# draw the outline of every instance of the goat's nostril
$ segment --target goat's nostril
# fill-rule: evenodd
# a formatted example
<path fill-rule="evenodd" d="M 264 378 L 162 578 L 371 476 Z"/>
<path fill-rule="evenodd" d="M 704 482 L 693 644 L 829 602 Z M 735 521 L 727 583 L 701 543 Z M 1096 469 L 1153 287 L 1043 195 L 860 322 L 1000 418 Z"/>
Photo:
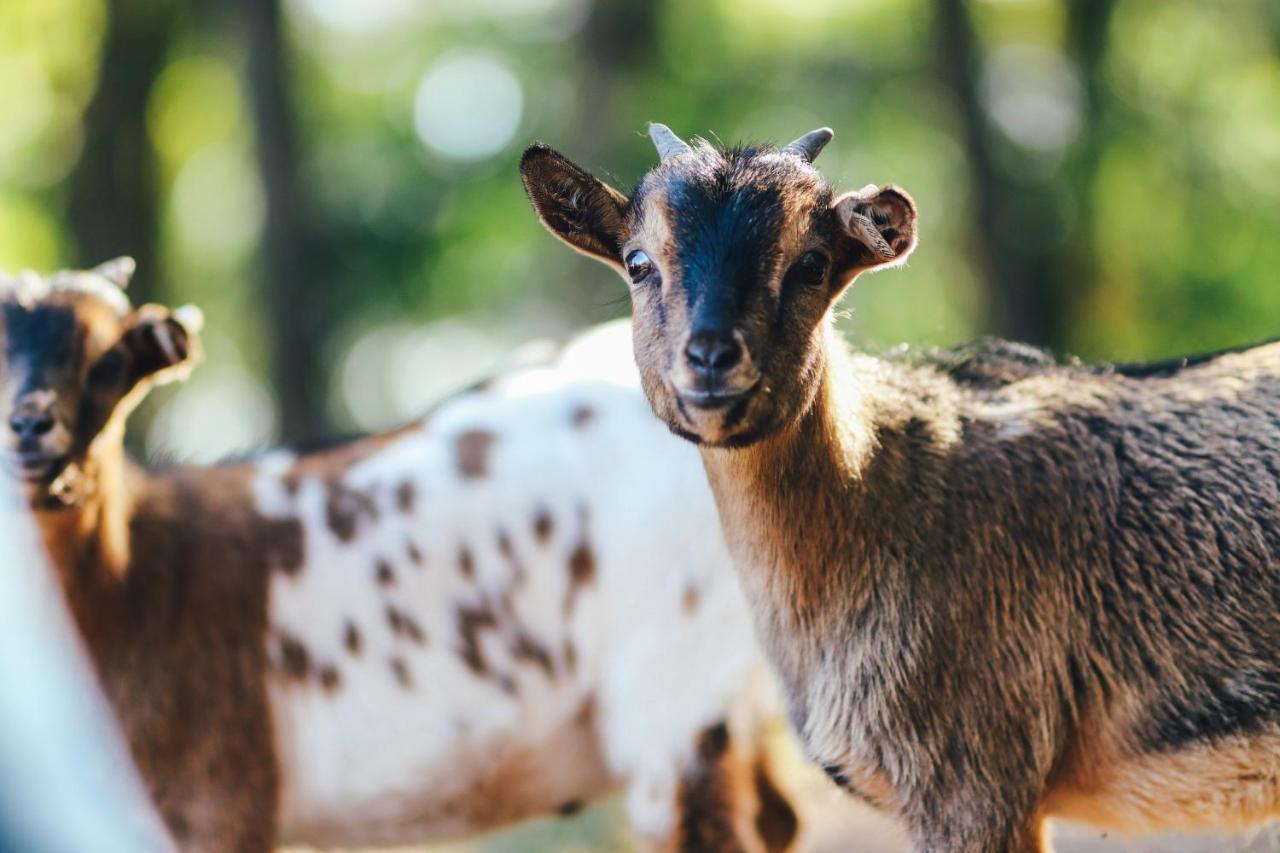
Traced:
<path fill-rule="evenodd" d="M 51 431 L 54 425 L 54 419 L 51 414 L 47 413 L 41 413 L 32 417 L 31 429 L 34 435 L 42 435 Z"/>
<path fill-rule="evenodd" d="M 9 421 L 9 427 L 14 434 L 21 438 L 40 436 L 49 433 L 54 427 L 54 418 L 50 413 L 46 412 L 18 414 L 11 417 Z"/>
<path fill-rule="evenodd" d="M 727 372 L 738 364 L 742 358 L 742 349 L 735 337 L 728 334 L 704 332 L 692 334 L 685 348 L 685 354 L 690 366 L 697 370 L 707 372 Z"/>

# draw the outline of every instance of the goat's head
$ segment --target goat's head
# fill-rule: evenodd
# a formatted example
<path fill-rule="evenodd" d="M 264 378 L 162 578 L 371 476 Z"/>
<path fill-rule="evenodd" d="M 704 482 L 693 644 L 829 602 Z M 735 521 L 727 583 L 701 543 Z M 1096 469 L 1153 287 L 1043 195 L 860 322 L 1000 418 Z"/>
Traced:
<path fill-rule="evenodd" d="M 66 503 L 73 502 L 82 465 L 97 447 L 122 440 L 124 419 L 154 384 L 183 377 L 199 355 L 200 312 L 189 306 L 176 311 L 150 304 L 133 309 L 123 289 L 133 271 L 133 260 L 122 257 L 89 271 L 61 271 L 45 278 L 28 271 L 12 279 L 0 274 L 0 427 L 7 435 L 3 445 L 12 474 L 22 482 L 31 501 L 46 504 L 50 495 Z"/>
<path fill-rule="evenodd" d="M 917 210 L 909 196 L 898 188 L 870 186 L 838 197 L 811 163 L 833 134 L 827 129 L 816 130 L 785 146 L 718 150 L 702 139 L 689 146 L 661 124 L 649 127 L 662 161 L 644 176 L 629 199 L 542 144 L 531 146 L 522 159 L 522 175 L 530 200 L 547 229 L 575 249 L 610 264 L 631 282 L 636 355 L 645 390 L 657 414 L 676 432 L 703 444 L 742 447 L 776 430 L 808 406 L 816 392 L 823 321 L 833 303 L 860 272 L 902 263 L 915 246 Z"/>

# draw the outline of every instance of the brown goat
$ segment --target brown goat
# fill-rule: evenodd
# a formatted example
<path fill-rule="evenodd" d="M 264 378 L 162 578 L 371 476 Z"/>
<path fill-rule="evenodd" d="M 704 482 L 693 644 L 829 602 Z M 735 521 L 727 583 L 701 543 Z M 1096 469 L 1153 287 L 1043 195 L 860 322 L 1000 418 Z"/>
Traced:
<path fill-rule="evenodd" d="M 720 151 L 701 141 L 691 147 L 657 124 L 650 129 L 663 159 L 627 198 L 540 144 L 529 148 L 521 165 L 527 191 L 544 225 L 568 244 L 613 266 L 632 281 L 636 356 L 650 404 L 671 429 L 697 443 L 765 645 L 786 686 L 793 722 L 810 754 L 837 782 L 903 819 L 918 851 L 1037 851 L 1047 847 L 1044 818 L 1057 815 L 1130 831 L 1242 825 L 1280 812 L 1280 344 L 1141 368 L 1059 365 L 1030 348 L 996 342 L 919 359 L 853 355 L 833 329 L 831 307 L 860 272 L 902 263 L 915 245 L 916 207 L 900 189 L 871 187 L 838 197 L 810 163 L 832 134 L 820 129 L 787 146 Z"/>

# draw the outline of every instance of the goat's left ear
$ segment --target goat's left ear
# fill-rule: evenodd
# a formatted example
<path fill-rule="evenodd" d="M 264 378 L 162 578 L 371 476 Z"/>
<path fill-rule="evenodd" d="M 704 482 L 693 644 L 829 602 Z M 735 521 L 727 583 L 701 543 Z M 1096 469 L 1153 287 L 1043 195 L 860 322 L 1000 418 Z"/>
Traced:
<path fill-rule="evenodd" d="M 129 362 L 132 381 L 136 383 L 148 378 L 154 384 L 162 384 L 186 378 L 202 356 L 199 333 L 203 326 L 203 314 L 195 305 L 185 305 L 172 310 L 158 304 L 146 304 L 136 310 L 116 346 L 122 350 Z"/>
<path fill-rule="evenodd" d="M 522 180 L 527 194 L 540 220 L 551 233 L 576 250 L 605 262 L 622 271 L 621 249 L 627 238 L 626 216 L 629 205 L 627 197 L 574 164 L 546 145 L 537 142 L 526 150 L 521 161 Z"/>
<path fill-rule="evenodd" d="M 915 247 L 917 239 L 917 210 L 914 202 L 906 192 L 892 185 L 881 187 L 870 185 L 837 198 L 832 207 L 841 228 L 841 244 L 845 251 L 839 263 L 840 284 L 845 284 L 860 272 L 903 264 Z"/>
<path fill-rule="evenodd" d="M 85 447 L 115 415 L 126 416 L 153 385 L 184 379 L 203 355 L 198 335 L 204 316 L 197 307 L 188 305 L 174 310 L 153 303 L 137 308 L 127 321 L 119 339 L 90 367 L 77 426 L 78 438 Z"/>

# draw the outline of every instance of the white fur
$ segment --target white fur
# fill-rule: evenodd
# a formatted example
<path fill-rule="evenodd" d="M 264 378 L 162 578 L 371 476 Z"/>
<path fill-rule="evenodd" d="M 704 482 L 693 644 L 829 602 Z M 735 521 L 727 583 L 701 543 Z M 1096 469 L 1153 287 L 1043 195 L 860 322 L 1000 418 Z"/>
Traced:
<path fill-rule="evenodd" d="M 305 530 L 305 564 L 296 574 L 274 573 L 271 592 L 269 653 L 278 658 L 280 631 L 300 641 L 314 666 L 332 665 L 341 677 L 336 691 L 275 676 L 271 688 L 284 779 L 282 809 L 284 839 L 318 844 L 406 842 L 457 834 L 626 788 L 629 814 L 640 834 L 660 839 L 672 831 L 676 789 L 702 729 L 732 715 L 773 710 L 746 697 L 760 659 L 696 450 L 656 422 L 640 392 L 626 326 L 614 325 L 589 334 L 569 347 L 552 366 L 523 370 L 448 403 L 414 431 L 346 470 L 342 484 L 374 498 L 378 518 L 361 518 L 354 539 L 343 543 L 326 524 L 326 484 L 309 478 L 292 495 L 280 479 L 295 460 L 284 452 L 260 460 L 255 487 L 258 511 L 271 517 L 301 519 Z M 500 600 L 506 593 L 517 622 L 479 633 L 489 669 L 511 678 L 514 690 L 473 672 L 459 655 L 458 608 Z M 468 797 L 493 797 L 491 776 L 506 763 L 518 777 L 523 755 L 541 764 L 527 786 L 507 788 L 517 813 L 488 815 L 465 806 Z M 494 433 L 483 477 L 462 477 L 454 439 L 476 428 Z M 596 560 L 594 579 L 582 586 L 566 619 L 570 555 L 584 541 Z M 583 731 L 574 721 L 591 705 L 605 779 L 591 773 L 590 745 L 578 736 L 556 741 L 557 733 Z M 554 676 L 510 651 L 520 628 L 554 659 Z M 385 614 L 388 603 L 411 615 L 427 637 L 421 646 L 392 631 Z M 395 504 L 398 486 L 411 481 L 416 499 L 408 515 Z M 414 682 L 408 689 L 396 680 L 389 662 L 394 655 L 404 660 Z M 342 643 L 348 621 L 361 631 L 362 650 L 355 656 Z M 534 533 L 534 518 L 548 511 L 554 526 L 545 544 Z M 464 546 L 474 555 L 474 578 L 463 576 L 457 555 Z M 380 586 L 375 577 L 379 559 L 393 567 L 395 584 Z M 572 674 L 563 657 L 566 642 L 578 652 Z M 420 567 L 406 557 L 409 541 L 423 555 Z M 519 570 L 497 544 L 505 533 Z M 582 425 L 574 420 L 583 407 L 594 414 Z"/>

